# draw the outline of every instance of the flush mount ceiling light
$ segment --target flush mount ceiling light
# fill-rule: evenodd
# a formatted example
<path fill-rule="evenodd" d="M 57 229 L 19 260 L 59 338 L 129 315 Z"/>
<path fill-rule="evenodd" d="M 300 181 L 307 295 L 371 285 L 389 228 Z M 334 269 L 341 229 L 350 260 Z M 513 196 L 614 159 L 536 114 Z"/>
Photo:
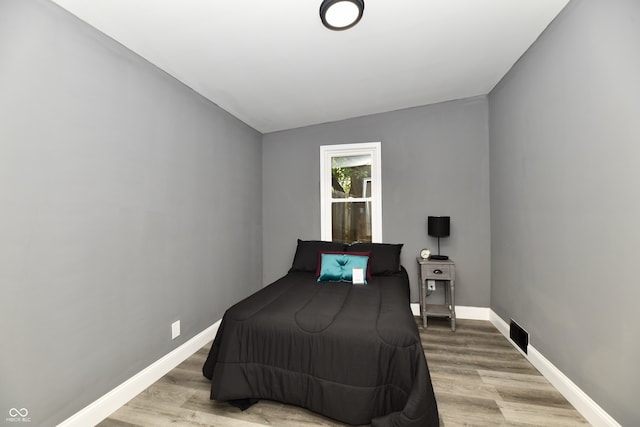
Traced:
<path fill-rule="evenodd" d="M 363 14 L 364 6 L 364 0 L 325 0 L 321 3 L 320 10 L 320 16 L 323 24 L 328 28 L 336 31 L 349 29 L 357 24 L 360 20 Z"/>

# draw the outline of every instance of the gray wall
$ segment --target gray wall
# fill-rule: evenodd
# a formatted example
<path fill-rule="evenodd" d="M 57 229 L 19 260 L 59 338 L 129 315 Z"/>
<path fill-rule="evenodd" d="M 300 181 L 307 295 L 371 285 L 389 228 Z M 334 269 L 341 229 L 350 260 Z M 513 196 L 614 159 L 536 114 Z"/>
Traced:
<path fill-rule="evenodd" d="M 640 3 L 636 0 L 573 0 L 530 50 L 491 93 L 489 98 L 490 112 L 492 269 L 491 307 L 504 319 L 515 318 L 530 332 L 531 344 L 624 426 L 640 425 L 638 398 L 640 394 L 640 330 L 636 312 L 640 294 L 640 264 L 637 259 L 640 242 Z"/>
<path fill-rule="evenodd" d="M 285 274 L 291 266 L 297 239 L 320 239 L 319 150 L 320 145 L 380 141 L 382 148 L 383 239 L 386 243 L 404 243 L 402 262 L 410 273 L 413 302 L 418 300 L 418 271 L 415 259 L 421 247 L 436 249 L 436 240 L 426 235 L 426 220 L 428 215 L 451 215 L 451 237 L 441 239 L 441 251 L 457 262 L 458 286 L 456 292 L 457 302 L 461 305 L 489 307 L 490 271 L 488 108 L 486 96 L 374 115 L 268 134 L 263 138 L 263 264 L 263 280 L 266 284 Z"/>
<path fill-rule="evenodd" d="M 27 407 L 33 425 L 53 425 L 74 413 L 221 318 L 224 309 L 261 286 L 261 135 L 137 56 L 45 0 L 0 0 L 0 284 L 2 347 L 0 354 L 0 419 L 7 417 L 10 407 Z M 179 318 L 182 323 L 182 335 L 173 342 L 170 338 L 170 324 Z"/>

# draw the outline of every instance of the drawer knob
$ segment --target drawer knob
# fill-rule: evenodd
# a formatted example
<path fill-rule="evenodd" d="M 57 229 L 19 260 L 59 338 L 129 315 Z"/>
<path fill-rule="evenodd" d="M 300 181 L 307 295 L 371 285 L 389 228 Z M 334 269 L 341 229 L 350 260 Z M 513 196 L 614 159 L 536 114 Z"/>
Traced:
<path fill-rule="evenodd" d="M 437 274 L 442 274 L 442 270 L 438 269 L 436 269 L 432 271 L 434 272 L 432 273 Z"/>

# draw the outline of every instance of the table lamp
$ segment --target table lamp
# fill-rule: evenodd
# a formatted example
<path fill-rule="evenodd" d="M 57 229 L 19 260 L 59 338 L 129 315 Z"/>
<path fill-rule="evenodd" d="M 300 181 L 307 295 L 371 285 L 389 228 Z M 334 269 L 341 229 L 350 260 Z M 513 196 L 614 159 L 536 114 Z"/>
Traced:
<path fill-rule="evenodd" d="M 448 260 L 448 256 L 444 255 L 440 255 L 440 237 L 446 237 L 450 235 L 450 216 L 428 216 L 428 235 L 434 237 L 438 238 L 438 255 L 431 255 L 430 259 L 437 260 Z"/>

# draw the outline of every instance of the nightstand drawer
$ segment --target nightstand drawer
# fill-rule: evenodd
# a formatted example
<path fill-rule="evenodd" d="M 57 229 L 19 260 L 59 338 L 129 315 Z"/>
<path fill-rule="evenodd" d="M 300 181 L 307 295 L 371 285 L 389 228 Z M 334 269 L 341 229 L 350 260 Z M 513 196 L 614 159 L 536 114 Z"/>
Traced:
<path fill-rule="evenodd" d="M 430 263 L 427 265 L 422 266 L 425 270 L 425 276 L 427 279 L 444 280 L 450 280 L 452 276 L 451 273 L 451 266 L 447 264 L 440 264 Z"/>

